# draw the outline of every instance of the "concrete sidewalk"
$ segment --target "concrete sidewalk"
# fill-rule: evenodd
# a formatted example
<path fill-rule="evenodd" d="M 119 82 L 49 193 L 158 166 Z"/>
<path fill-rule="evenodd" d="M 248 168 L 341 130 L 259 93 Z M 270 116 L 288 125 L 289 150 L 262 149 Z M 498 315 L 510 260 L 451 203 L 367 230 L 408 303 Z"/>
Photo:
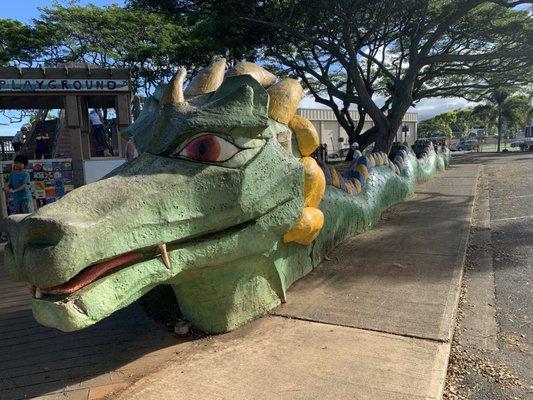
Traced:
<path fill-rule="evenodd" d="M 478 172 L 476 165 L 460 165 L 438 175 L 428 183 L 418 186 L 416 197 L 388 211 L 379 225 L 371 231 L 348 240 L 329 255 L 330 261 L 326 261 L 289 290 L 287 303 L 274 310 L 271 316 L 257 320 L 234 332 L 193 342 L 157 372 L 142 379 L 120 395 L 120 399 L 134 400 L 195 398 L 210 399 L 438 399 L 442 394 L 462 275 Z"/>

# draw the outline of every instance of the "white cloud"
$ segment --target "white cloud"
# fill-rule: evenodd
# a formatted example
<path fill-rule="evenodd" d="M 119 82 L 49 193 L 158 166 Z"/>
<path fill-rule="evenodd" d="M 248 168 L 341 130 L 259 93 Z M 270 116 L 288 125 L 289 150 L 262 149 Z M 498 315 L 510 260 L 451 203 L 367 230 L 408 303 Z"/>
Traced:
<path fill-rule="evenodd" d="M 421 121 L 442 113 L 462 108 L 471 107 L 475 106 L 477 104 L 461 98 L 427 98 L 429 99 L 424 99 L 419 102 L 412 108 L 408 111 L 418 113 L 418 120 Z M 299 105 L 300 108 L 312 108 L 327 109 L 328 107 L 322 104 L 315 102 L 312 97 L 307 96 L 302 99 Z M 378 105 L 383 104 L 383 99 L 377 97 L 375 100 Z M 337 104 L 341 104 L 338 100 Z"/>
<path fill-rule="evenodd" d="M 476 105 L 476 103 L 470 102 L 464 99 L 460 98 L 429 98 L 422 100 L 418 103 L 411 110 L 418 113 L 418 120 L 421 121 L 442 113 L 454 110 L 463 108 L 472 107 Z"/>

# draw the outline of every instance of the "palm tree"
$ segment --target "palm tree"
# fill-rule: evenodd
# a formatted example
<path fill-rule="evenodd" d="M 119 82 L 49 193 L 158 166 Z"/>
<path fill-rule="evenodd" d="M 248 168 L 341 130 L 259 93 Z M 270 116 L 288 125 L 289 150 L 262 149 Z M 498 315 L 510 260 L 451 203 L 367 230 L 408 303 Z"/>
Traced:
<path fill-rule="evenodd" d="M 497 147 L 497 151 L 500 152 L 502 131 L 505 123 L 507 128 L 515 129 L 520 128 L 527 124 L 528 117 L 531 113 L 531 100 L 527 96 L 514 93 L 507 89 L 496 89 L 485 98 L 485 103 L 474 108 L 473 113 L 486 123 L 487 127 L 496 127 L 498 136 Z"/>

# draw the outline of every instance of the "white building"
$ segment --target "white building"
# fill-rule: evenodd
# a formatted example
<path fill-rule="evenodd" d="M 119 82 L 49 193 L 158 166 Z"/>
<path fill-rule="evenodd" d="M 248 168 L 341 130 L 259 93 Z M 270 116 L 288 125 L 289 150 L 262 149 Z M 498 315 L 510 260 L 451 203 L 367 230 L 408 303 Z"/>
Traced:
<path fill-rule="evenodd" d="M 320 143 L 327 144 L 328 148 L 328 152 L 335 152 L 348 147 L 348 135 L 338 122 L 332 110 L 328 109 L 319 109 L 301 108 L 297 110 L 297 114 L 304 116 L 311 121 L 317 130 L 320 138 Z M 407 130 L 405 139 L 409 144 L 413 144 L 417 137 L 418 113 L 408 112 L 404 117 L 402 125 L 397 134 L 396 141 L 403 141 L 403 135 L 402 128 L 407 126 Z M 367 115 L 365 121 L 363 131 L 369 129 L 374 125 L 372 120 Z M 354 121 L 358 121 L 358 113 L 354 110 L 349 112 Z"/>

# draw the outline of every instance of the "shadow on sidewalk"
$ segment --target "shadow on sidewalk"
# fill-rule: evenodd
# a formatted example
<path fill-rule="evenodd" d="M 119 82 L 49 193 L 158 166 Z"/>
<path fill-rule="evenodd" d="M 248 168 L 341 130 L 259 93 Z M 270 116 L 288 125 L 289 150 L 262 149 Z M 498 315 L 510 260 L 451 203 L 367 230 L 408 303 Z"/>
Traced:
<path fill-rule="evenodd" d="M 12 283 L 0 266 L 0 398 L 13 400 L 43 395 L 51 392 L 105 385 L 131 380 L 132 374 L 145 374 L 154 366 L 147 362 L 131 363 L 155 351 L 168 348 L 169 357 L 175 353 L 169 347 L 185 342 L 168 333 L 167 328 L 149 318 L 136 302 L 94 326 L 78 332 L 65 333 L 39 325 L 33 318 L 30 306 L 30 297 L 21 285 Z"/>

